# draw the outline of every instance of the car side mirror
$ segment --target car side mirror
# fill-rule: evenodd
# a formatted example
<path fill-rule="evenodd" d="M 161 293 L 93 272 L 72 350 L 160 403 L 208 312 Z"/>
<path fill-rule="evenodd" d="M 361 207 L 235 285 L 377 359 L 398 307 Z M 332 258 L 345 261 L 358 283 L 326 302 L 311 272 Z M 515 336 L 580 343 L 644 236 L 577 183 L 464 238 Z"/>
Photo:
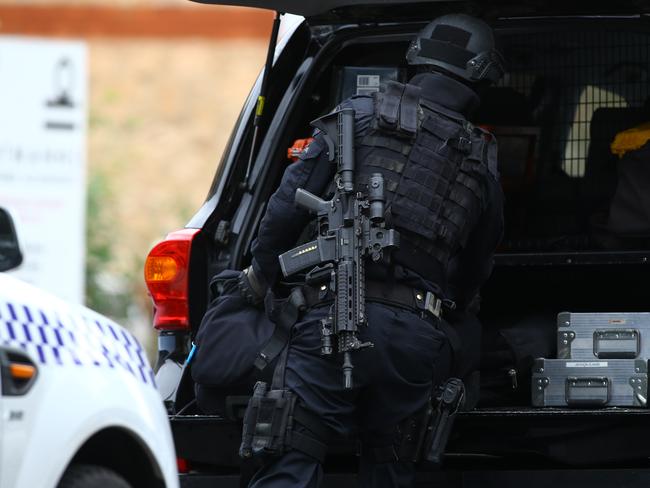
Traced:
<path fill-rule="evenodd" d="M 20 247 L 13 217 L 9 210 L 0 207 L 0 272 L 8 271 L 17 267 L 22 263 L 23 257 Z"/>

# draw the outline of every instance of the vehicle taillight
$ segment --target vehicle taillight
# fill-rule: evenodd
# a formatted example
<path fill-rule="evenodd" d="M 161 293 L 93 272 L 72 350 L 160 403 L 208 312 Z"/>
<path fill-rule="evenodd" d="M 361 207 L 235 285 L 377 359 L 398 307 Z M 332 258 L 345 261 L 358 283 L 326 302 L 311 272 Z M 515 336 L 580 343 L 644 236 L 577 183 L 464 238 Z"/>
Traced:
<path fill-rule="evenodd" d="M 183 229 L 169 234 L 166 239 L 155 246 L 150 252 L 145 263 L 144 272 L 145 281 L 154 304 L 154 327 L 163 330 L 182 330 L 189 329 L 188 304 L 188 271 L 192 241 L 200 229 Z"/>
<path fill-rule="evenodd" d="M 177 458 L 177 463 L 178 473 L 181 474 L 185 474 L 189 473 L 190 469 L 190 467 L 189 463 L 186 459 L 182 458 Z"/>

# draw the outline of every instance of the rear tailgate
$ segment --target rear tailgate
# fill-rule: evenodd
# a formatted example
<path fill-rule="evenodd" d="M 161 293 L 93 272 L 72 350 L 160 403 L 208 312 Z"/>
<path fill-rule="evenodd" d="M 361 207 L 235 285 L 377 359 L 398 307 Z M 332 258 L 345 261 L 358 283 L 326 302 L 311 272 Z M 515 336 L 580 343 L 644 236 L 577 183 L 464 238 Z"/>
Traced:
<path fill-rule="evenodd" d="M 563 2 L 546 2 L 538 0 L 477 0 L 473 1 L 459 0 L 427 0 L 423 1 L 403 0 L 323 0 L 316 1 L 288 0 L 193 0 L 199 3 L 227 5 L 267 9 L 304 16 L 314 23 L 333 21 L 360 22 L 402 20 L 410 18 L 426 19 L 431 17 L 433 11 L 459 11 L 464 10 L 480 16 L 496 18 L 497 17 L 563 15 L 590 15 L 635 14 L 649 11 L 650 2 L 646 0 L 622 0 L 615 2 L 608 0 L 567 0 Z"/>

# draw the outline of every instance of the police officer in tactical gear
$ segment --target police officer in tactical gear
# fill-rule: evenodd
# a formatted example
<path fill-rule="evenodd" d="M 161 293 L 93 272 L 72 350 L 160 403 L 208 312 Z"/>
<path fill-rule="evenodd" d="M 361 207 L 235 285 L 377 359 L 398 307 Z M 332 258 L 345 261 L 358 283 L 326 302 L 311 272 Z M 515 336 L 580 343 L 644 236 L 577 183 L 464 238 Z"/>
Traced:
<path fill-rule="evenodd" d="M 466 120 L 479 104 L 479 88 L 501 78 L 504 63 L 495 48 L 493 32 L 485 22 L 461 13 L 442 16 L 425 27 L 412 42 L 405 57 L 417 72 L 406 85 L 391 81 L 380 94 L 351 97 L 339 106 L 355 110 L 356 185 L 362 190 L 373 174 L 382 173 L 385 183 L 387 225 L 400 232 L 400 247 L 379 261 L 366 264 L 367 326 L 360 331 L 358 339 L 375 344 L 354 354 L 354 388 L 344 390 L 338 358 L 321 355 L 320 321 L 327 315 L 331 300 L 323 286 L 304 286 L 307 308 L 293 328 L 287 352 L 282 359 L 284 386 L 296 395 L 302 413 L 290 428 L 294 438 L 301 440 L 282 454 L 267 461 L 252 479 L 250 487 L 319 486 L 322 476 L 322 461 L 329 441 L 339 437 L 360 439 L 360 481 L 363 486 L 411 486 L 414 476 L 413 456 L 404 457 L 404 426 L 429 404 L 433 388 L 452 375 L 466 374 L 478 361 L 479 332 L 468 308 L 492 271 L 493 254 L 503 231 L 502 191 L 498 180 L 495 139 Z M 280 279 L 278 255 L 293 247 L 312 217 L 294 204 L 295 189 L 302 188 L 327 198 L 335 168 L 328 160 L 327 145 L 318 133 L 311 144 L 285 172 L 280 186 L 271 198 L 252 249 L 254 263 L 241 278 L 240 286 L 247 297 L 259 297 Z"/>

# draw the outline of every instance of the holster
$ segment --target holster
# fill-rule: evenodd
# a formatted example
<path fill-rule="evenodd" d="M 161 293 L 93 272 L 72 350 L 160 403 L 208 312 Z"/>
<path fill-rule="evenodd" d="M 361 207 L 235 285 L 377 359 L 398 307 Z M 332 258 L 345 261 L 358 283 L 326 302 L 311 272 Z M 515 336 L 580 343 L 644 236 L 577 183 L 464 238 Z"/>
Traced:
<path fill-rule="evenodd" d="M 249 401 L 243 421 L 242 441 L 239 452 L 240 456 L 244 459 L 256 458 L 261 459 L 278 456 L 287 450 L 287 439 L 291 438 L 290 431 L 293 425 L 293 414 L 296 403 L 297 397 L 286 389 L 268 389 L 266 382 L 256 382 L 253 395 Z"/>
<path fill-rule="evenodd" d="M 439 386 L 430 402 L 422 409 L 400 423 L 397 430 L 398 436 L 395 448 L 389 447 L 373 450 L 375 462 L 392 462 L 398 460 L 416 463 L 424 461 L 434 464 L 440 464 L 458 411 L 462 408 L 465 392 L 463 382 L 456 378 L 451 378 Z"/>
<path fill-rule="evenodd" d="M 450 436 L 457 413 L 462 407 L 465 395 L 465 390 L 463 382 L 457 378 L 450 378 L 438 388 L 433 401 L 433 408 L 428 428 L 426 430 L 426 436 L 424 444 L 423 460 L 434 464 L 440 464 Z"/>

